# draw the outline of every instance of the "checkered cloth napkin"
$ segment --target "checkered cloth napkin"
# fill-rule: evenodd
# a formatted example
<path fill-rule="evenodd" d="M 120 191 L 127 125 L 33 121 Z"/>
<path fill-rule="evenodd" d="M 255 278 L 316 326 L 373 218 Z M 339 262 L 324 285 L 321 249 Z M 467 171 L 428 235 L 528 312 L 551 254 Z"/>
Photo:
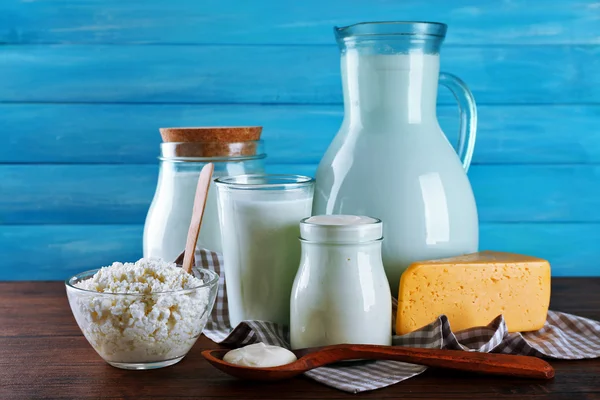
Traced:
<path fill-rule="evenodd" d="M 564 313 L 549 311 L 546 323 L 543 328 L 535 332 L 517 333 L 508 333 L 503 317 L 498 315 L 488 326 L 475 328 L 453 333 L 447 318 L 442 315 L 437 320 L 417 331 L 403 336 L 393 336 L 393 346 L 402 346 L 516 354 L 559 359 L 580 359 L 600 357 L 600 322 Z M 220 276 L 218 293 L 214 309 L 204 331 L 206 336 L 217 343 L 228 346 L 237 347 L 259 342 L 289 348 L 289 333 L 287 327 L 264 321 L 244 321 L 232 330 L 229 322 L 225 280 L 221 257 L 216 253 L 201 250 L 196 253 L 196 266 L 216 271 Z M 305 373 L 308 377 L 324 384 L 348 392 L 357 393 L 382 388 L 402 381 L 420 374 L 426 370 L 424 366 L 393 361 L 376 361 L 372 363 L 322 367 Z M 396 303 L 394 299 L 394 315 Z"/>

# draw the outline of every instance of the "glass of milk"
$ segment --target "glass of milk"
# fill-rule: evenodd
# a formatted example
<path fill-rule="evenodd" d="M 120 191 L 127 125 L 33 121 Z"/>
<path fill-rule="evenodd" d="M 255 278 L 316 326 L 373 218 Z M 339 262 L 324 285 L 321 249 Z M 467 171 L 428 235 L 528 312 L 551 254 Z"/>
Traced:
<path fill-rule="evenodd" d="M 215 183 L 218 190 L 219 217 L 222 237 L 222 244 L 230 320 L 231 326 L 236 327 L 242 320 L 260 320 L 273 322 L 289 326 L 291 290 L 300 259 L 299 222 L 311 214 L 314 185 L 314 180 L 309 177 L 294 175 L 242 175 L 215 179 Z"/>
<path fill-rule="evenodd" d="M 263 173 L 265 155 L 262 141 L 246 141 L 248 142 L 229 143 L 195 142 L 161 143 L 160 169 L 156 191 L 145 221 L 143 240 L 143 254 L 145 258 L 157 257 L 169 261 L 174 261 L 185 248 L 188 230 L 192 214 L 194 198 L 200 172 L 207 163 L 214 163 L 214 177 L 233 175 Z M 218 217 L 216 189 L 212 182 L 209 190 L 197 247 L 221 253 L 221 241 L 220 226 Z"/>

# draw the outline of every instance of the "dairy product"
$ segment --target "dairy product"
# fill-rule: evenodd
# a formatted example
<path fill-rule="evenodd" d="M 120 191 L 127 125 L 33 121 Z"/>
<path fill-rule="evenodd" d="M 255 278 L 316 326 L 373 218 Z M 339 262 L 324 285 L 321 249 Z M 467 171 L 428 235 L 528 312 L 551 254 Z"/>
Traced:
<path fill-rule="evenodd" d="M 214 167 L 213 178 L 263 172 L 265 155 L 262 143 L 259 139 L 263 127 L 183 127 L 159 128 L 164 141 L 160 146 L 160 167 L 157 186 L 154 197 L 146 218 L 143 241 L 144 257 L 157 257 L 166 260 L 174 260 L 184 251 L 200 172 L 207 163 L 212 163 Z M 221 253 L 221 241 L 215 187 L 211 184 L 208 194 L 202 225 L 196 247 Z"/>
<path fill-rule="evenodd" d="M 301 224 L 301 233 L 302 237 L 305 242 L 315 242 L 323 244 L 341 244 L 345 243 L 352 244 L 358 244 L 364 242 L 378 240 L 382 239 L 382 224 L 380 220 L 365 216 L 343 215 L 318 215 L 303 220 Z"/>
<path fill-rule="evenodd" d="M 291 299 L 290 337 L 292 349 L 348 343 L 390 345 L 392 330 L 392 300 L 381 257 L 382 224 L 380 220 L 363 216 L 331 215 L 329 216 L 314 216 L 302 221 L 300 225 L 302 248 L 302 256 L 299 269 L 294 282 Z"/>
<path fill-rule="evenodd" d="M 547 261 L 529 256 L 498 252 L 485 251 L 462 256 L 437 260 L 418 262 L 411 265 L 403 274 L 400 282 L 396 334 L 405 334 L 420 328 L 432 322 L 441 314 L 445 314 L 449 319 L 452 329 L 456 331 L 487 324 L 500 314 L 504 316 L 509 332 L 531 331 L 540 329 L 545 324 L 550 298 L 550 266 Z"/>
<path fill-rule="evenodd" d="M 67 287 L 67 292 L 74 315 L 83 333 L 95 350 L 108 362 L 123 363 L 143 363 L 163 361 L 183 357 L 199 337 L 210 313 L 211 303 L 210 289 L 203 280 L 192 276 L 173 264 L 157 259 L 142 259 L 134 263 L 114 263 L 108 267 L 103 267 L 90 278 L 76 283 L 72 286 L 83 290 Z"/>
<path fill-rule="evenodd" d="M 261 342 L 232 350 L 225 354 L 223 360 L 229 363 L 242 366 L 262 368 L 279 366 L 291 363 L 297 360 L 297 357 L 290 351 L 282 347 L 270 345 L 266 345 Z"/>
<path fill-rule="evenodd" d="M 353 225 L 372 224 L 377 221 L 373 218 L 364 216 L 344 215 L 320 215 L 307 218 L 304 222 L 309 224 L 313 224 L 323 226 L 332 226 Z M 333 229 L 334 231 L 337 229 Z"/>
<path fill-rule="evenodd" d="M 401 273 L 414 261 L 452 256 L 478 251 L 478 221 L 475 201 L 471 187 L 458 157 L 439 126 L 436 115 L 436 102 L 439 72 L 439 55 L 407 50 L 406 54 L 372 54 L 386 47 L 383 40 L 377 49 L 347 48 L 342 55 L 341 64 L 345 110 L 344 121 L 317 169 L 313 214 L 342 214 L 369 215 L 384 220 L 383 262 L 392 292 L 396 294 Z"/>
<path fill-rule="evenodd" d="M 289 302 L 292 285 L 300 261 L 299 221 L 310 214 L 312 198 L 276 201 L 257 197 L 245 200 L 235 198 L 224 213 L 223 238 L 223 252 L 230 320 L 233 327 L 243 320 L 264 320 L 289 325 Z"/>
<path fill-rule="evenodd" d="M 192 289 L 203 285 L 203 281 L 179 268 L 173 263 L 166 262 L 160 259 L 141 259 L 134 263 L 125 263 L 115 262 L 110 266 L 101 268 L 89 279 L 78 282 L 74 286 L 83 289 L 103 293 L 147 294 L 185 289 Z"/>
<path fill-rule="evenodd" d="M 244 320 L 263 320 L 289 325 L 289 305 L 291 289 L 300 260 L 299 221 L 310 215 L 312 200 L 312 180 L 307 180 L 304 187 L 294 187 L 288 190 L 284 182 L 279 188 L 266 188 L 258 183 L 252 183 L 237 185 L 231 182 L 244 181 L 242 177 L 235 177 L 216 180 L 219 191 L 219 212 L 222 235 L 223 254 L 230 321 L 233 327 Z"/>
<path fill-rule="evenodd" d="M 185 247 L 189 225 L 191 220 L 194 198 L 199 176 L 199 171 L 178 171 L 173 168 L 162 168 L 155 197 L 149 209 L 144 230 L 144 258 L 161 258 L 165 260 L 175 260 Z M 221 253 L 221 240 L 216 197 L 216 189 L 211 181 L 197 247 L 204 248 Z M 219 170 L 215 175 L 219 176 Z"/>

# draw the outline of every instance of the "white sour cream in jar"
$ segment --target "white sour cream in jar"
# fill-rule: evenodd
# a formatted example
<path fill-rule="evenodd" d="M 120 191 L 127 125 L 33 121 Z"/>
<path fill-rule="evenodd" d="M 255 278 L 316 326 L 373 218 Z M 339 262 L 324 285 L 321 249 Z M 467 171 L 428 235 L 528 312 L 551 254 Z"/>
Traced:
<path fill-rule="evenodd" d="M 249 367 L 261 368 L 274 367 L 289 364 L 297 360 L 297 357 L 290 351 L 282 347 L 270 345 L 266 345 L 261 342 L 232 350 L 225 354 L 223 360 L 231 364 Z"/>

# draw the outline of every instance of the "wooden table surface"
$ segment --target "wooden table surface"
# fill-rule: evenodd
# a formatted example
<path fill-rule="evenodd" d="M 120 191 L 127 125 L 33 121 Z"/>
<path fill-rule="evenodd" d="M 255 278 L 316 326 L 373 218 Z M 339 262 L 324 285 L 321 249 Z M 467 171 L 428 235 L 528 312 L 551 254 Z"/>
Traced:
<path fill-rule="evenodd" d="M 126 371 L 109 366 L 93 350 L 82 335 L 71 313 L 62 282 L 0 282 L 0 399 L 34 399 L 38 398 L 61 399 L 165 399 L 190 398 L 213 399 L 329 399 L 337 398 L 401 399 L 478 399 L 501 398 L 600 399 L 600 360 L 566 361 L 551 361 L 557 372 L 553 381 L 543 382 L 504 378 L 494 378 L 442 371 L 429 370 L 420 376 L 387 388 L 357 395 L 350 394 L 327 387 L 303 377 L 283 382 L 264 384 L 242 382 L 229 377 L 209 365 L 199 354 L 203 349 L 219 347 L 203 336 L 187 356 L 179 364 L 163 369 L 147 371 Z M 553 280 L 552 309 L 600 320 L 600 278 L 557 278 Z"/>

